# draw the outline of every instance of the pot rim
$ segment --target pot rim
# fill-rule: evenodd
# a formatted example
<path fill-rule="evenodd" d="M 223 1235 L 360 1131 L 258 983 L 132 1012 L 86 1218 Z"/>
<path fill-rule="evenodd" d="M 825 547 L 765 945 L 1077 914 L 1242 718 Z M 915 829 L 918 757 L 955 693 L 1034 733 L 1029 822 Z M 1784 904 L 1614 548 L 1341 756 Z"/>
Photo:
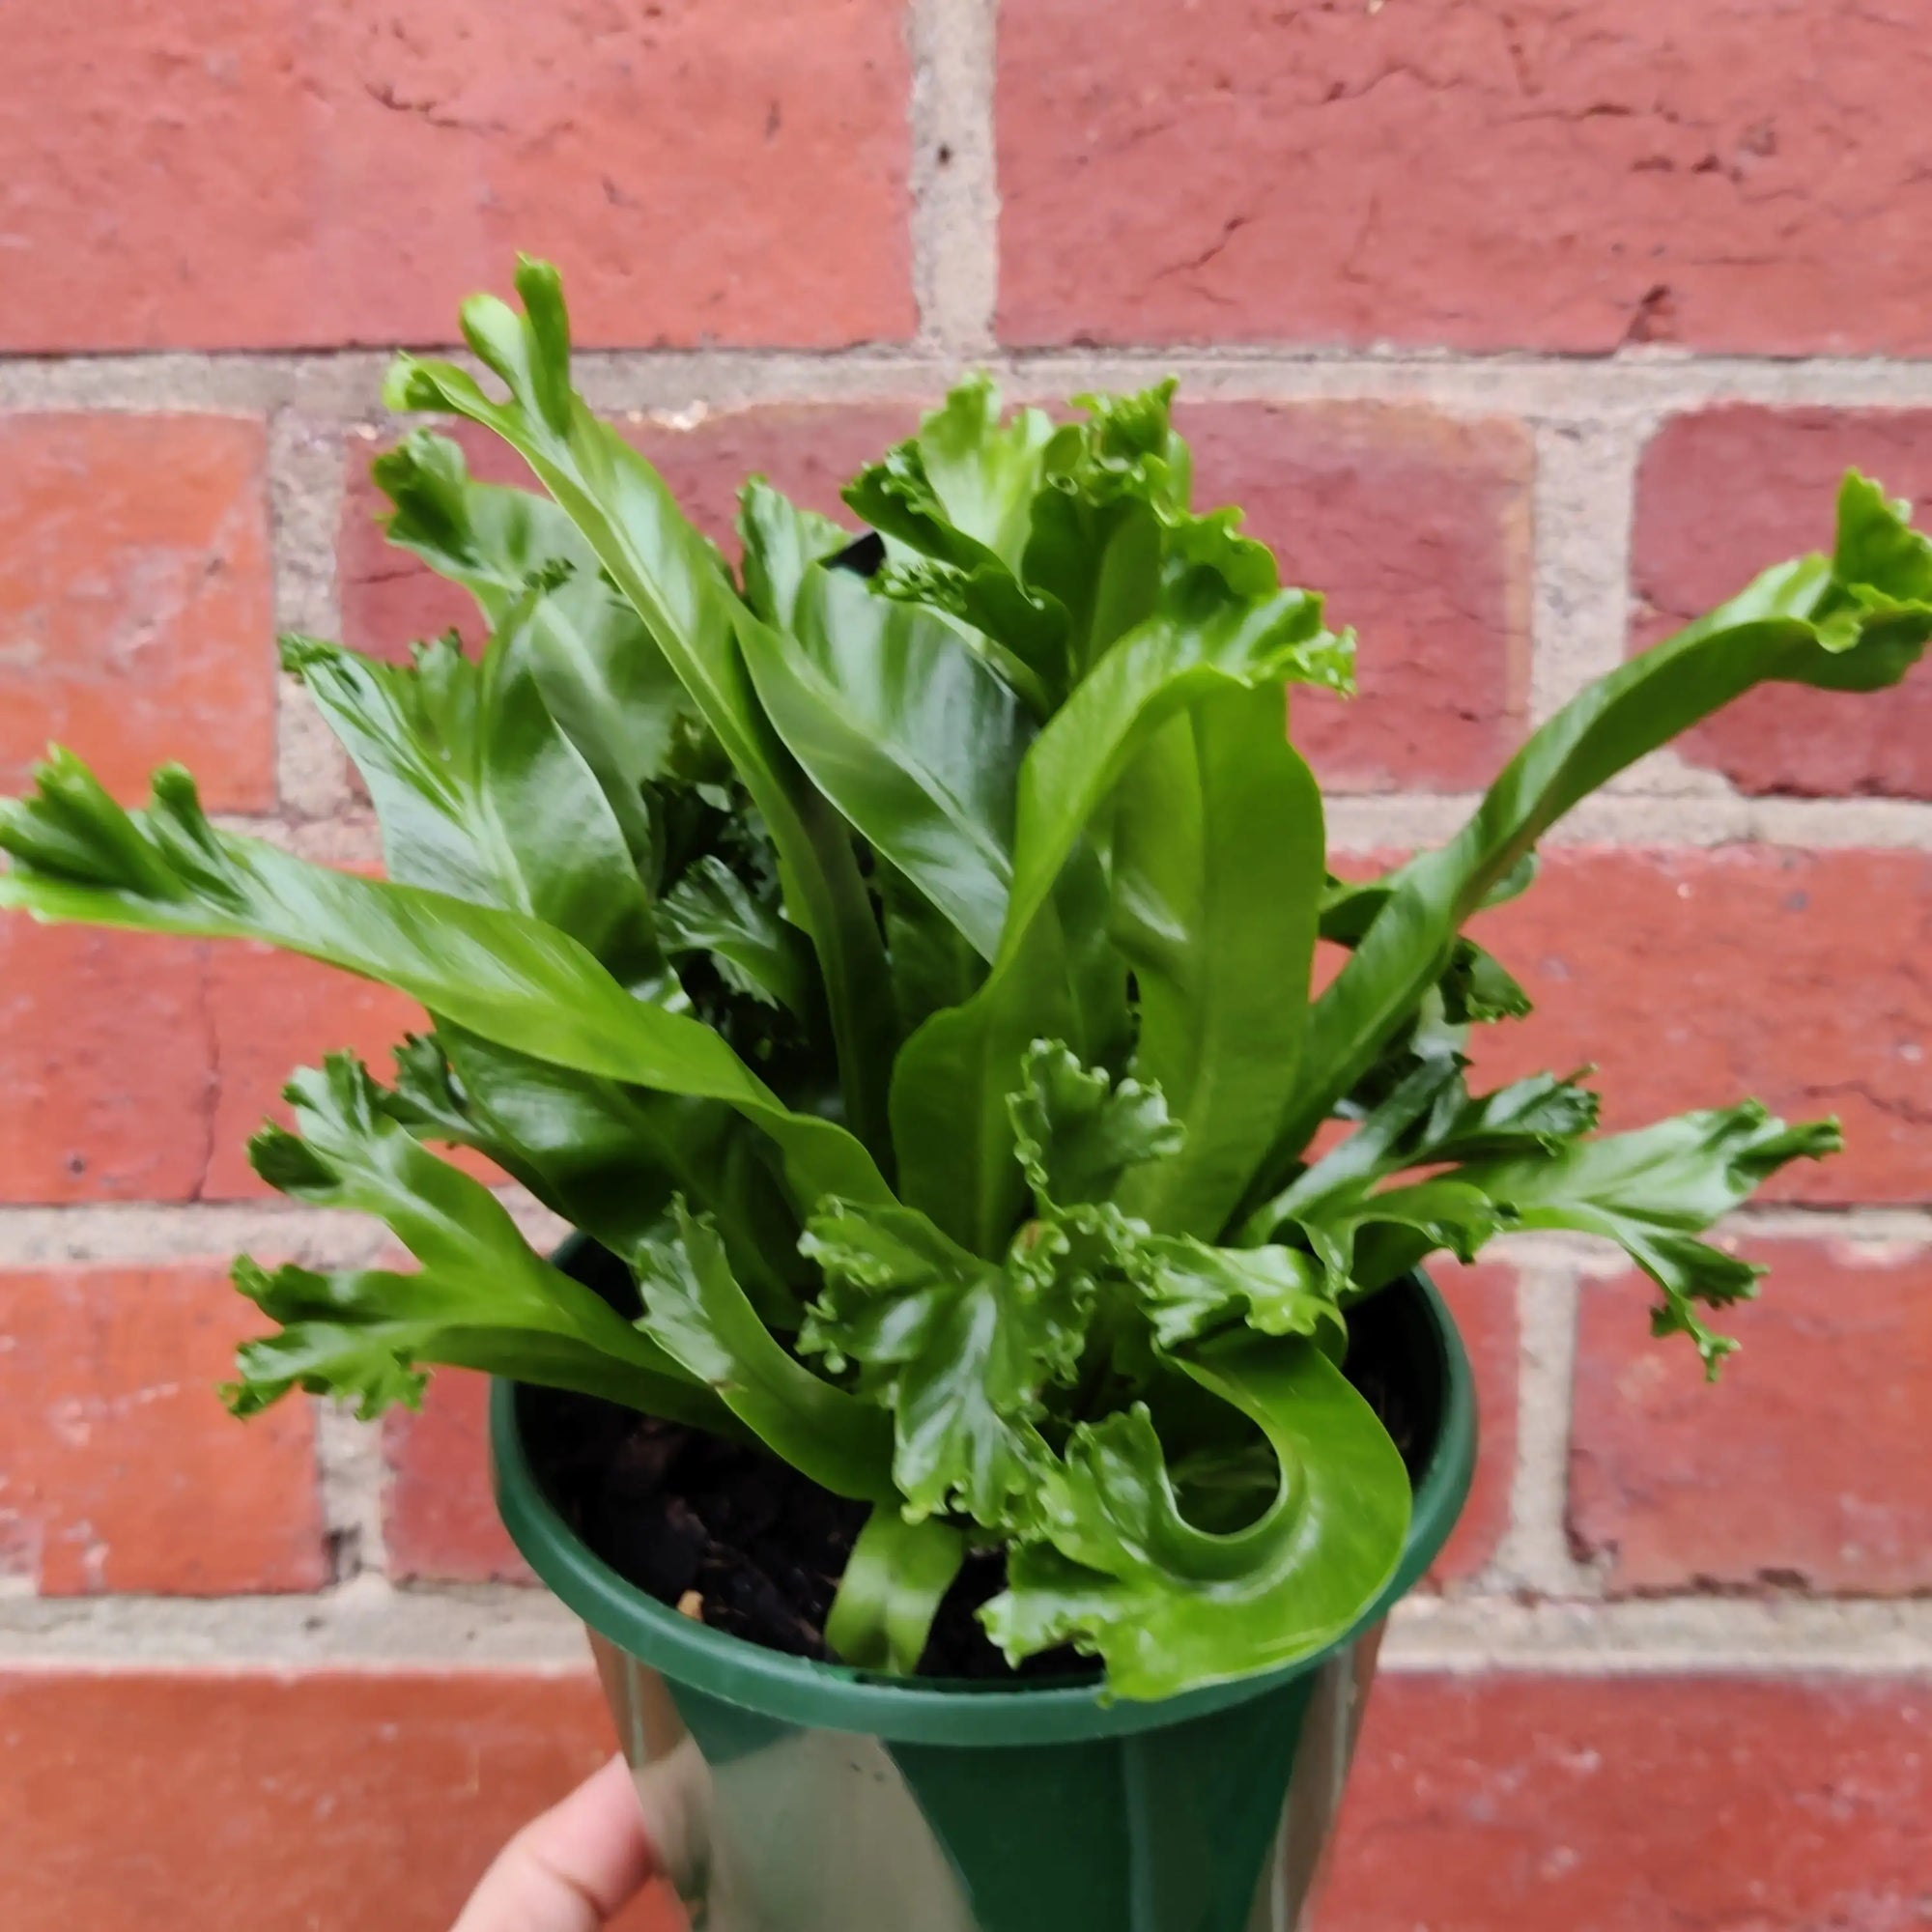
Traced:
<path fill-rule="evenodd" d="M 1467 1496 L 1475 1463 L 1477 1422 L 1471 1369 L 1453 1318 L 1435 1286 L 1420 1271 L 1382 1293 L 1409 1295 L 1426 1324 L 1438 1378 L 1438 1427 L 1414 1491 L 1409 1531 L 1396 1571 L 1357 1622 L 1321 1650 L 1291 1664 L 1197 1688 L 1171 1698 L 1150 1701 L 1109 1699 L 1097 1675 L 1067 1682 L 1036 1679 L 1016 1689 L 954 1680 L 907 1681 L 780 1653 L 697 1622 L 627 1582 L 582 1541 L 548 1498 L 526 1454 L 517 1414 L 518 1383 L 496 1378 L 490 1398 L 490 1437 L 497 1509 L 513 1541 L 539 1578 L 597 1634 L 683 1686 L 772 1719 L 817 1728 L 867 1734 L 897 1742 L 975 1746 L 1034 1745 L 1124 1736 L 1188 1720 L 1265 1693 L 1310 1672 L 1350 1645 L 1420 1578 L 1447 1540 Z"/>

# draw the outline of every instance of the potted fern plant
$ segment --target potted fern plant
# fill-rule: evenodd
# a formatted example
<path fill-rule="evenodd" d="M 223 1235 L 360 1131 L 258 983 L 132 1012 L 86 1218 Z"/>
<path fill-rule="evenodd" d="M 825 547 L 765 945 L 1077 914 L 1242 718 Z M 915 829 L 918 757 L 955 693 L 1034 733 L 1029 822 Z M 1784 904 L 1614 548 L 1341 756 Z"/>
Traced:
<path fill-rule="evenodd" d="M 1700 1236 L 1782 1164 L 1836 1146 L 1832 1122 L 1786 1125 L 1748 1101 L 1605 1137 L 1577 1078 L 1469 1091 L 1466 1030 L 1526 1009 L 1521 988 L 1461 930 L 1473 912 L 1531 887 L 1537 839 L 1592 788 L 1760 681 L 1875 691 L 1901 678 L 1932 634 L 1932 548 L 1871 482 L 1846 479 L 1833 553 L 1787 563 L 1578 696 L 1529 738 L 1452 841 L 1366 883 L 1330 874 L 1320 794 L 1283 722 L 1297 687 L 1348 688 L 1352 645 L 1225 510 L 1196 511 L 1166 387 L 1003 418 L 991 386 L 970 382 L 847 489 L 851 528 L 747 485 L 736 570 L 687 522 L 651 468 L 575 396 L 557 277 L 526 261 L 521 310 L 478 297 L 463 329 L 502 396 L 450 363 L 401 358 L 388 400 L 481 424 L 526 457 L 543 494 L 473 482 L 456 443 L 420 429 L 377 462 L 391 538 L 473 592 L 487 640 L 427 642 L 402 667 L 301 637 L 282 648 L 361 770 L 383 827 L 386 878 L 330 870 L 211 824 L 178 767 L 130 811 L 60 750 L 0 818 L 0 901 L 39 917 L 271 943 L 403 989 L 430 1013 L 385 1085 L 347 1056 L 294 1077 L 295 1129 L 264 1128 L 252 1160 L 285 1193 L 380 1216 L 419 1265 L 336 1274 L 238 1262 L 236 1283 L 278 1326 L 243 1348 L 227 1401 L 244 1415 L 301 1388 L 378 1411 L 416 1400 L 432 1366 L 490 1373 L 500 1506 L 533 1567 L 587 1621 L 666 1859 L 710 1924 L 741 1932 L 1244 1931 L 1295 1924 L 1348 1761 L 1381 1616 L 1440 1548 L 1466 1491 L 1475 1440 L 1467 1364 L 1421 1264 L 1516 1229 L 1577 1229 L 1619 1242 L 1657 1285 L 1653 1325 L 1720 1361 L 1709 1312 L 1755 1291 L 1753 1268 Z M 495 1191 L 435 1150 L 475 1149 L 580 1231 L 554 1260 L 531 1250 Z M 1318 994 L 1312 962 L 1324 940 L 1347 958 Z"/>

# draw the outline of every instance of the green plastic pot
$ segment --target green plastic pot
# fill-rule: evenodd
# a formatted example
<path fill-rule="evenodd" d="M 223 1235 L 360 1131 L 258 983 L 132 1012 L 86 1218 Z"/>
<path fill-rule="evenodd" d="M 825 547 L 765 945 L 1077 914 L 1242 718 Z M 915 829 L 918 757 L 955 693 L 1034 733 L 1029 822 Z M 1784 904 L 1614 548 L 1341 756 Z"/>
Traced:
<path fill-rule="evenodd" d="M 1301 1924 L 1339 1804 L 1388 1607 L 1423 1575 L 1450 1533 L 1468 1492 L 1477 1437 L 1470 1370 L 1452 1320 L 1434 1287 L 1418 1275 L 1378 1296 L 1376 1317 L 1390 1321 L 1423 1439 L 1409 1536 L 1399 1571 L 1357 1626 L 1319 1655 L 1282 1670 L 1152 1703 L 1105 1700 L 1096 1680 L 1054 1680 L 1016 1688 L 889 1679 L 781 1655 L 703 1626 L 636 1589 L 584 1546 L 546 1495 L 525 1454 L 516 1384 L 496 1384 L 491 1427 L 498 1504 L 506 1528 L 538 1577 L 582 1620 L 666 1867 L 704 1932 L 1292 1932 Z"/>

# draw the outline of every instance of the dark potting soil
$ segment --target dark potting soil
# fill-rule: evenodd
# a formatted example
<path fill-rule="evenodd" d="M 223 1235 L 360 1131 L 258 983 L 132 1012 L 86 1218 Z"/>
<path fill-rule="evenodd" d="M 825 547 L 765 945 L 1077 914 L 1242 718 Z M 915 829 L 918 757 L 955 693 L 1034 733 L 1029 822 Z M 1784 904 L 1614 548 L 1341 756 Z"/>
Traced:
<path fill-rule="evenodd" d="M 824 1620 L 869 1505 L 833 1495 L 765 1452 L 584 1397 L 526 1388 L 521 1398 L 526 1446 L 545 1488 L 590 1548 L 630 1582 L 712 1626 L 786 1654 L 836 1662 L 823 1637 Z M 1004 1559 L 992 1553 L 971 1556 L 941 1606 L 921 1668 L 925 1675 L 982 1680 L 1014 1675 L 978 1624 L 975 1612 L 1004 1585 Z M 1092 1662 L 1069 1651 L 1030 1661 L 1017 1675 L 1093 1669 Z"/>
<path fill-rule="evenodd" d="M 761 1449 L 712 1436 L 586 1396 L 526 1386 L 518 1399 L 526 1450 L 547 1492 L 586 1545 L 630 1583 L 713 1627 L 784 1653 L 832 1662 L 823 1633 L 835 1592 L 869 1506 L 833 1495 Z M 1415 1323 L 1400 1320 L 1398 1290 L 1351 1310 L 1349 1375 L 1388 1427 L 1413 1480 L 1435 1421 L 1414 1350 Z M 1094 1671 L 1094 1662 L 1067 1647 L 1031 1659 L 1014 1670 L 985 1635 L 975 1613 L 1004 1585 L 1004 1557 L 988 1551 L 971 1555 L 940 1607 L 921 1668 L 923 1675 L 965 1680 L 1033 1679 Z M 600 1251 L 578 1251 L 569 1270 L 623 1308 L 629 1278 Z"/>

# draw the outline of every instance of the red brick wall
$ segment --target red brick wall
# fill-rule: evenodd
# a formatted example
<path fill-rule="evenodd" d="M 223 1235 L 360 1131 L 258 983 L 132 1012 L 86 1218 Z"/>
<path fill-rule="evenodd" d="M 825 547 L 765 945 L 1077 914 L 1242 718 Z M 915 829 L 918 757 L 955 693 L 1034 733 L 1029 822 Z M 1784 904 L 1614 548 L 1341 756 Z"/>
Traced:
<path fill-rule="evenodd" d="M 1444 834 L 1529 722 L 1770 559 L 1824 539 L 1832 481 L 1847 462 L 1932 496 L 1932 144 L 1920 13 L 1903 0 L 745 0 L 600 8 L 71 2 L 18 12 L 0 83 L 0 763 L 10 786 L 54 736 L 129 791 L 155 760 L 185 755 L 216 810 L 347 864 L 376 851 L 357 793 L 273 666 L 277 623 L 390 650 L 461 611 L 370 537 L 381 348 L 447 338 L 457 299 L 529 246 L 562 262 L 590 358 L 584 379 L 715 526 L 753 467 L 819 501 L 963 364 L 1009 365 L 1016 389 L 1050 396 L 1175 368 L 1206 496 L 1229 497 L 1362 635 L 1362 697 L 1298 715 L 1345 852 L 1383 852 Z M 1735 1231 L 1777 1271 L 1719 1390 L 1645 1338 L 1641 1289 L 1588 1246 L 1547 1238 L 1451 1278 L 1486 1404 L 1486 1455 L 1467 1522 L 1391 1639 L 1321 1932 L 1645 1932 L 1657 1924 L 1898 1932 L 1932 1914 L 1932 671 L 1886 698 L 1758 696 L 1631 776 L 1558 832 L 1537 891 L 1488 923 L 1540 1011 L 1484 1043 L 1490 1071 L 1600 1062 L 1614 1122 L 1742 1094 L 1846 1120 L 1849 1152 L 1797 1177 Z M 253 952 L 4 925 L 0 941 L 0 1923 L 24 1932 L 189 1924 L 439 1932 L 497 1840 L 610 1746 L 570 1626 L 531 1589 L 489 1514 L 476 1387 L 450 1379 L 421 1416 L 377 1431 L 294 1405 L 242 1431 L 207 1393 L 246 1313 L 218 1279 L 229 1250 L 354 1261 L 373 1236 L 262 1198 L 239 1153 L 288 1066 L 340 1041 L 375 1050 L 409 1019 L 405 1003 Z"/>

